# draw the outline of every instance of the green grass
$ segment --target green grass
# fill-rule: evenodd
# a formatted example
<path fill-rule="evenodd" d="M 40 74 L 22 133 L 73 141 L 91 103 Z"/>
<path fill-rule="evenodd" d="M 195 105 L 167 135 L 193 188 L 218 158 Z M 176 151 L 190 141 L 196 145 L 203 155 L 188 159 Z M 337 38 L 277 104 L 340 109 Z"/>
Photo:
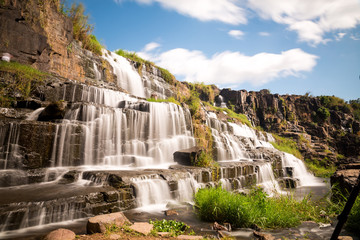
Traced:
<path fill-rule="evenodd" d="M 184 223 L 179 221 L 173 220 L 168 220 L 162 219 L 164 220 L 154 220 L 156 221 L 150 220 L 149 222 L 151 225 L 152 223 L 154 227 L 153 227 L 156 232 L 169 232 L 171 236 L 176 236 L 186 233 L 184 232 L 190 228 L 190 227 Z"/>
<path fill-rule="evenodd" d="M 235 194 L 219 188 L 209 188 L 207 189 L 200 189 L 195 196 L 195 205 L 198 210 L 198 214 L 202 220 L 209 221 L 217 221 L 221 223 L 227 222 L 231 224 L 235 227 L 252 227 L 254 224 L 262 228 L 278 228 L 293 227 L 299 225 L 303 221 L 311 220 L 312 221 L 326 221 L 326 219 L 321 219 L 320 214 L 320 208 L 311 202 L 309 196 L 300 201 L 295 200 L 292 196 L 288 196 L 282 195 L 270 198 L 259 188 L 253 189 L 249 195 Z"/>
<path fill-rule="evenodd" d="M 281 151 L 289 153 L 300 159 L 302 159 L 303 158 L 299 150 L 298 149 L 296 142 L 291 139 L 281 137 L 275 134 L 272 134 L 276 141 L 271 143 L 274 147 L 275 148 Z"/>
<path fill-rule="evenodd" d="M 350 231 L 351 232 L 356 233 L 357 236 L 360 236 L 360 227 L 359 229 L 360 223 L 360 197 L 358 196 L 354 204 L 347 221 L 345 226 L 346 230 Z"/>
<path fill-rule="evenodd" d="M 174 103 L 180 106 L 182 105 L 174 98 L 172 97 L 165 99 L 158 99 L 150 98 L 146 99 L 147 101 L 152 102 L 169 102 Z"/>
<path fill-rule="evenodd" d="M 311 159 L 305 159 L 305 163 L 307 167 L 316 177 L 327 178 L 328 178 L 333 175 L 336 170 L 336 167 L 333 165 L 327 166 L 323 166 L 318 160 L 314 159 L 310 160 Z"/>
<path fill-rule="evenodd" d="M 14 100 L 11 95 L 14 93 L 19 93 L 21 100 L 25 100 L 29 97 L 31 93 L 40 83 L 44 81 L 45 77 L 49 75 L 48 74 L 40 71 L 28 65 L 21 64 L 16 62 L 10 62 L 0 61 L 0 72 L 7 72 L 13 74 L 14 78 L 10 81 L 6 81 L 0 85 L 0 105 L 4 107 L 10 106 L 12 100 Z"/>

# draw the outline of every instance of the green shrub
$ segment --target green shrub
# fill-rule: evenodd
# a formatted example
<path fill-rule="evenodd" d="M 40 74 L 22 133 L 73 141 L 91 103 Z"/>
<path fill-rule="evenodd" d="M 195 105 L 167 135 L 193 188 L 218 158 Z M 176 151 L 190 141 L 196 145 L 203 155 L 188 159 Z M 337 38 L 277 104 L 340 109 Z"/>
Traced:
<path fill-rule="evenodd" d="M 328 120 L 330 116 L 330 114 L 329 110 L 325 107 L 321 107 L 317 109 L 316 114 L 317 121 L 324 122 Z"/>
<path fill-rule="evenodd" d="M 262 228 L 276 228 L 293 227 L 299 225 L 303 221 L 311 220 L 316 221 L 324 221 L 319 216 L 320 209 L 306 197 L 300 201 L 295 200 L 292 196 L 281 195 L 270 199 L 263 190 L 259 188 L 253 189 L 249 195 L 235 194 L 219 188 L 200 189 L 195 196 L 195 206 L 201 219 L 207 221 L 227 222 L 231 224 L 235 227 L 251 227 L 255 224 Z"/>

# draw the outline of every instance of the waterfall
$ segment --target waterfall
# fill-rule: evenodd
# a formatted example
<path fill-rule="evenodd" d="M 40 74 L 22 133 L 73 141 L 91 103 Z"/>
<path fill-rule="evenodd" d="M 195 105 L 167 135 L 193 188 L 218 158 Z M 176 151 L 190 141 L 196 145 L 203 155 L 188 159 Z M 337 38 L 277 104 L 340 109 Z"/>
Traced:
<path fill-rule="evenodd" d="M 136 178 L 132 178 L 131 181 L 135 188 L 135 192 L 137 204 L 138 207 L 142 207 L 152 205 L 165 205 L 172 199 L 170 194 L 170 190 L 168 184 L 166 180 L 162 179 L 157 175 L 153 176 L 144 176 Z"/>
<path fill-rule="evenodd" d="M 114 73 L 117 77 L 117 82 L 118 86 L 128 91 L 132 94 L 139 97 L 145 97 L 144 87 L 141 79 L 138 73 L 132 66 L 127 59 L 115 53 L 104 50 L 102 57 L 110 63 L 113 68 Z"/>
<path fill-rule="evenodd" d="M 35 121 L 39 118 L 38 117 L 45 108 L 43 107 L 41 108 L 39 108 L 32 112 L 26 119 L 26 120 L 31 121 Z"/>
<path fill-rule="evenodd" d="M 93 165 L 110 166 L 118 168 L 125 167 L 154 167 L 154 165 L 169 164 L 173 163 L 173 153 L 178 150 L 192 147 L 195 143 L 191 133 L 186 124 L 186 112 L 178 105 L 171 103 L 151 103 L 143 102 L 139 105 L 132 105 L 127 108 L 114 108 L 91 104 L 76 105 L 66 113 L 65 118 L 56 133 L 52 162 L 57 166 Z"/>
<path fill-rule="evenodd" d="M 258 170 L 257 179 L 257 185 L 263 187 L 264 191 L 271 196 L 275 193 L 280 193 L 282 192 L 279 185 L 274 176 L 272 168 L 271 163 L 265 163 L 263 164 L 258 166 L 259 172 Z"/>
<path fill-rule="evenodd" d="M 282 160 L 282 164 L 284 172 L 287 177 L 291 177 L 299 180 L 300 186 L 316 186 L 323 185 L 323 182 L 307 171 L 307 170 L 303 161 L 288 153 L 283 153 Z"/>

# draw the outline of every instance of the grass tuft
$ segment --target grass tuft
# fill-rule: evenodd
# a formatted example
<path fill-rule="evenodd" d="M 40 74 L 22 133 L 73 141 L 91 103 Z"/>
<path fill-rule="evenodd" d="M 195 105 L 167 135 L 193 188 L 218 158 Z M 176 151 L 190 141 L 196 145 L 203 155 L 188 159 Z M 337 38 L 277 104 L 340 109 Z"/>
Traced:
<path fill-rule="evenodd" d="M 181 105 L 175 98 L 171 97 L 170 97 L 166 99 L 158 99 L 150 98 L 146 99 L 147 101 L 152 102 L 170 102 L 178 105 L 181 106 Z"/>
<path fill-rule="evenodd" d="M 298 149 L 296 142 L 291 139 L 281 137 L 275 134 L 272 134 L 276 141 L 271 143 L 274 147 L 275 148 L 281 151 L 289 153 L 300 159 L 302 159 L 303 158 L 299 150 Z"/>

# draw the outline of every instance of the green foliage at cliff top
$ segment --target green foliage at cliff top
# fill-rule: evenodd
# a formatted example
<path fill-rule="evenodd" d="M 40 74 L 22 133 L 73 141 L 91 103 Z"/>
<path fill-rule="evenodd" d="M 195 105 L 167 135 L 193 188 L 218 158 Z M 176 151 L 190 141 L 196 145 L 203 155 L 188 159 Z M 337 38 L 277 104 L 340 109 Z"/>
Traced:
<path fill-rule="evenodd" d="M 60 7 L 60 12 L 71 19 L 73 26 L 73 38 L 83 43 L 82 44 L 83 48 L 93 52 L 98 55 L 102 55 L 102 46 L 96 37 L 92 33 L 94 29 L 94 26 L 88 22 L 90 16 L 85 15 L 85 11 L 83 3 L 78 4 L 74 3 L 72 5 L 69 9 L 66 9 L 66 4 L 61 0 Z"/>

